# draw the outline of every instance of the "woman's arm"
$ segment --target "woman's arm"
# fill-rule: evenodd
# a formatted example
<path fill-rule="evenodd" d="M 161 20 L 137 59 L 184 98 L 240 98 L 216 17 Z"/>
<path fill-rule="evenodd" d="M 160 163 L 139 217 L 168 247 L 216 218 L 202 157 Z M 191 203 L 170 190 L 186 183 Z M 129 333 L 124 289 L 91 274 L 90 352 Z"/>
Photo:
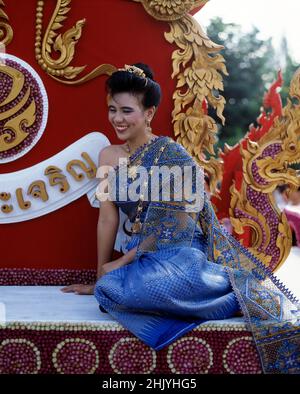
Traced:
<path fill-rule="evenodd" d="M 134 259 L 136 255 L 137 247 L 136 247 L 132 249 L 124 255 L 118 259 L 105 264 L 101 267 L 101 269 L 100 276 L 101 276 L 116 269 L 128 264 L 132 262 Z"/>
<path fill-rule="evenodd" d="M 110 262 L 112 259 L 113 250 L 118 229 L 119 223 L 119 216 L 117 207 L 110 201 L 101 201 L 101 207 L 99 211 L 99 217 L 97 227 L 97 250 L 98 254 L 97 275 L 97 280 L 104 274 L 103 269 L 103 265 Z"/>
<path fill-rule="evenodd" d="M 98 279 L 107 272 L 109 272 L 108 265 L 111 261 L 116 236 L 118 228 L 119 220 L 118 210 L 111 201 L 103 201 L 99 210 L 99 215 L 97 227 L 97 252 L 98 256 L 97 263 L 97 279 Z M 88 295 L 94 293 L 94 284 L 87 285 L 79 284 L 75 284 L 63 288 L 62 291 L 66 293 L 74 292 L 81 295 Z"/>
<path fill-rule="evenodd" d="M 119 214 L 117 208 L 112 201 L 101 201 L 97 226 L 97 252 L 98 256 L 97 261 L 97 279 L 101 277 L 105 272 L 102 268 L 104 265 L 111 261 L 115 241 L 119 223 Z M 108 146 L 101 151 L 99 155 L 99 168 L 104 169 L 103 173 L 108 172 L 109 166 L 113 166 L 112 159 L 114 152 L 111 146 Z M 75 284 L 63 288 L 62 291 L 67 293 L 70 292 L 74 292 L 78 294 L 93 294 L 94 288 L 94 284 L 89 285 Z M 105 178 L 104 174 L 104 178 L 98 179 L 100 184 Z M 103 192 L 108 192 L 107 187 Z"/>

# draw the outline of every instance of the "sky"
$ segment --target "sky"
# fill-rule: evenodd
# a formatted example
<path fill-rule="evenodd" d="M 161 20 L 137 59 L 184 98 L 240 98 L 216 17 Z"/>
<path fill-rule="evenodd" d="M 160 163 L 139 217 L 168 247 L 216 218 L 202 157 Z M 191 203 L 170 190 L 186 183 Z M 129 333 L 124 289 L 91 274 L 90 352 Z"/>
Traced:
<path fill-rule="evenodd" d="M 220 16 L 227 23 L 232 22 L 241 25 L 244 31 L 249 31 L 252 26 L 256 26 L 261 32 L 261 39 L 272 37 L 275 49 L 279 50 L 281 38 L 285 35 L 287 39 L 290 52 L 295 61 L 300 64 L 300 0 L 210 0 L 195 16 L 197 20 L 204 29 L 208 26 L 211 19 L 216 16 Z"/>

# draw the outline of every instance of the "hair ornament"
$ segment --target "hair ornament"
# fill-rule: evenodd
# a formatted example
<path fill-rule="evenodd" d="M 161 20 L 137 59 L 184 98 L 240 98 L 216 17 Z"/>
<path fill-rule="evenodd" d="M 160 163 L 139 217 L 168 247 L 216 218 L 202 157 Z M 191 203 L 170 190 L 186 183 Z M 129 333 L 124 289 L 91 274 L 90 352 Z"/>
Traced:
<path fill-rule="evenodd" d="M 146 74 L 145 74 L 143 70 L 138 67 L 137 67 L 133 65 L 127 65 L 125 64 L 124 68 L 118 69 L 118 71 L 125 71 L 134 74 L 139 77 L 147 80 Z"/>

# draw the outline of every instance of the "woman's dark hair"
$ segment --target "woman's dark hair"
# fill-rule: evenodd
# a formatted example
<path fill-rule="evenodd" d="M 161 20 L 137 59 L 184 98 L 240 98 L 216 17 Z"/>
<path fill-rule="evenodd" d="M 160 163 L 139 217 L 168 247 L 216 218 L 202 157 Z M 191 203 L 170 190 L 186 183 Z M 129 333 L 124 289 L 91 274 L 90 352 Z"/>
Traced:
<path fill-rule="evenodd" d="M 280 191 L 278 192 L 282 194 L 284 192 L 288 189 L 288 185 L 286 184 L 280 184 L 282 185 L 278 185 L 277 188 L 277 190 Z"/>
<path fill-rule="evenodd" d="M 125 70 L 119 70 L 115 72 L 107 79 L 106 84 L 106 89 L 108 93 L 112 96 L 118 93 L 122 93 L 126 92 L 130 93 L 134 95 L 142 95 L 142 104 L 146 109 L 153 106 L 158 107 L 161 99 L 161 90 L 160 86 L 154 79 L 152 70 L 146 64 L 140 63 L 136 63 L 132 65 L 142 70 L 146 76 L 146 78 Z"/>

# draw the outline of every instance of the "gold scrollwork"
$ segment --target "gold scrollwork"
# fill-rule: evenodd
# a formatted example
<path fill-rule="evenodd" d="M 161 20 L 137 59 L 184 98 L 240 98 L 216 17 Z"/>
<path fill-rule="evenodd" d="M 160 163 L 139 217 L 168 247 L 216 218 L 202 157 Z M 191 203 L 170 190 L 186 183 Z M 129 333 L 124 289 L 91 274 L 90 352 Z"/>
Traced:
<path fill-rule="evenodd" d="M 4 7 L 5 5 L 3 0 L 0 0 L 0 41 L 0 45 L 6 46 L 12 41 L 13 37 L 13 30 L 11 26 L 9 25 L 8 20 L 9 22 L 9 18 L 2 8 L 1 7 Z"/>
<path fill-rule="evenodd" d="M 95 164 L 90 157 L 85 151 L 81 155 L 83 159 L 85 159 L 89 166 L 86 166 L 86 165 L 83 161 L 79 160 L 73 160 L 68 163 L 66 167 L 67 171 L 73 176 L 76 181 L 80 181 L 84 179 L 84 174 L 81 173 L 77 174 L 73 167 L 75 166 L 79 166 L 85 173 L 88 178 L 91 179 L 95 178 L 97 170 L 97 168 Z"/>
<path fill-rule="evenodd" d="M 146 11 L 154 18 L 158 20 L 168 21 L 172 21 L 177 20 L 183 17 L 187 13 L 192 10 L 198 7 L 202 6 L 206 4 L 208 0 L 132 0 L 134 1 L 142 3 Z"/>
<path fill-rule="evenodd" d="M 180 49 L 173 51 L 173 71 L 172 78 L 177 77 L 177 90 L 173 93 L 174 105 L 173 115 L 174 133 L 177 139 L 204 168 L 211 178 L 211 190 L 216 191 L 218 182 L 222 177 L 222 160 L 215 157 L 214 146 L 216 142 L 217 125 L 213 119 L 206 114 L 205 105 L 210 105 L 215 109 L 219 118 L 224 122 L 223 112 L 226 100 L 220 95 L 216 96 L 214 92 L 223 90 L 222 74 L 228 75 L 223 57 L 218 53 L 223 47 L 212 42 L 203 31 L 201 27 L 193 17 L 186 15 L 179 20 L 174 21 L 170 24 L 171 32 L 164 34 L 168 42 L 177 44 Z M 208 161 L 205 153 L 209 153 L 211 157 Z"/>
<path fill-rule="evenodd" d="M 35 198 L 39 198 L 43 201 L 45 202 L 49 200 L 49 197 L 46 189 L 46 185 L 44 181 L 41 180 L 37 180 L 37 181 L 32 182 L 28 188 L 27 193 L 27 195 L 30 195 Z"/>
<path fill-rule="evenodd" d="M 82 29 L 85 24 L 85 18 L 76 22 L 75 26 L 68 30 L 63 35 L 56 32 L 63 27 L 63 21 L 67 18 L 66 14 L 70 11 L 71 0 L 57 0 L 56 6 L 43 38 L 42 35 L 43 12 L 45 1 L 43 0 L 37 1 L 36 16 L 36 34 L 35 53 L 38 64 L 54 79 L 65 84 L 77 85 L 84 83 L 101 75 L 110 75 L 117 69 L 113 65 L 103 64 L 97 67 L 88 74 L 77 80 L 73 81 L 87 66 L 83 66 L 75 67 L 70 65 L 74 57 L 75 51 L 75 47 L 79 40 L 82 34 Z M 60 53 L 59 58 L 51 58 L 52 50 Z"/>
<path fill-rule="evenodd" d="M 222 114 L 225 102 L 223 97 L 214 95 L 214 91 L 223 89 L 222 78 L 218 71 L 227 74 L 222 55 L 211 56 L 223 48 L 211 42 L 192 17 L 186 14 L 193 9 L 204 5 L 208 0 L 133 0 L 141 3 L 149 14 L 156 19 L 171 22 L 171 32 L 165 35 L 167 40 L 171 43 L 175 42 L 180 49 L 173 53 L 173 77 L 178 77 L 177 90 L 174 94 L 175 108 L 173 112 L 174 133 L 180 143 L 195 157 L 211 176 L 211 187 L 214 191 L 222 173 L 222 161 L 214 156 L 214 145 L 216 141 L 217 126 L 213 119 L 207 115 L 202 108 L 204 99 L 216 110 L 219 117 L 224 120 Z M 71 8 L 71 0 L 57 0 L 55 9 L 44 36 L 42 37 L 43 10 L 45 1 L 37 1 L 36 28 L 36 58 L 41 67 L 52 77 L 58 81 L 67 84 L 77 85 L 104 74 L 111 75 L 117 68 L 107 64 L 101 65 L 87 75 L 74 81 L 86 67 L 71 67 L 70 64 L 74 57 L 75 47 L 81 36 L 85 20 L 78 21 L 74 27 L 62 35 L 57 33 Z M 51 58 L 52 48 L 61 54 L 58 59 Z M 180 67 L 192 61 L 192 66 L 180 71 Z M 205 151 L 211 155 L 208 161 L 205 156 Z M 188 108 L 184 114 L 183 110 L 184 106 Z M 183 88 L 186 88 L 186 92 L 182 93 Z"/>
<path fill-rule="evenodd" d="M 44 174 L 49 177 L 49 182 L 51 186 L 61 185 L 60 189 L 59 189 L 61 193 L 66 193 L 70 188 L 69 182 L 67 180 L 66 176 L 63 174 L 61 169 L 55 166 L 49 166 L 45 169 Z"/>
<path fill-rule="evenodd" d="M 165 33 L 166 40 L 171 44 L 175 43 L 179 49 L 174 51 L 172 56 L 173 62 L 173 71 L 172 78 L 177 77 L 177 88 L 173 95 L 174 107 L 172 115 L 176 140 L 184 146 L 187 150 L 204 168 L 210 177 L 210 188 L 213 193 L 217 192 L 217 183 L 222 180 L 223 164 L 222 159 L 215 157 L 214 146 L 216 142 L 217 126 L 215 122 L 207 113 L 205 106 L 210 105 L 224 124 L 223 112 L 225 104 L 224 96 L 214 94 L 214 92 L 223 90 L 222 76 L 220 72 L 227 75 L 227 71 L 224 62 L 224 58 L 218 53 L 223 47 L 214 43 L 209 39 L 196 21 L 188 12 L 207 3 L 207 0 L 132 0 L 142 4 L 147 12 L 154 18 L 158 20 L 169 21 L 171 29 L 169 33 Z M 211 158 L 207 160 L 207 152 Z"/>
<path fill-rule="evenodd" d="M 17 146 L 26 139 L 29 134 L 23 130 L 23 126 L 29 127 L 33 125 L 36 119 L 36 105 L 34 99 L 25 110 L 18 115 L 12 118 L 12 116 L 18 113 L 27 103 L 29 99 L 31 91 L 29 86 L 24 96 L 18 104 L 0 114 L 0 120 L 11 119 L 4 124 L 3 129 L 4 133 L 0 136 L 0 152 L 4 152 Z M 25 83 L 25 78 L 23 73 L 5 64 L 1 68 L 1 72 L 9 76 L 12 80 L 12 88 L 8 95 L 0 104 L 0 108 L 12 102 L 18 97 Z"/>

